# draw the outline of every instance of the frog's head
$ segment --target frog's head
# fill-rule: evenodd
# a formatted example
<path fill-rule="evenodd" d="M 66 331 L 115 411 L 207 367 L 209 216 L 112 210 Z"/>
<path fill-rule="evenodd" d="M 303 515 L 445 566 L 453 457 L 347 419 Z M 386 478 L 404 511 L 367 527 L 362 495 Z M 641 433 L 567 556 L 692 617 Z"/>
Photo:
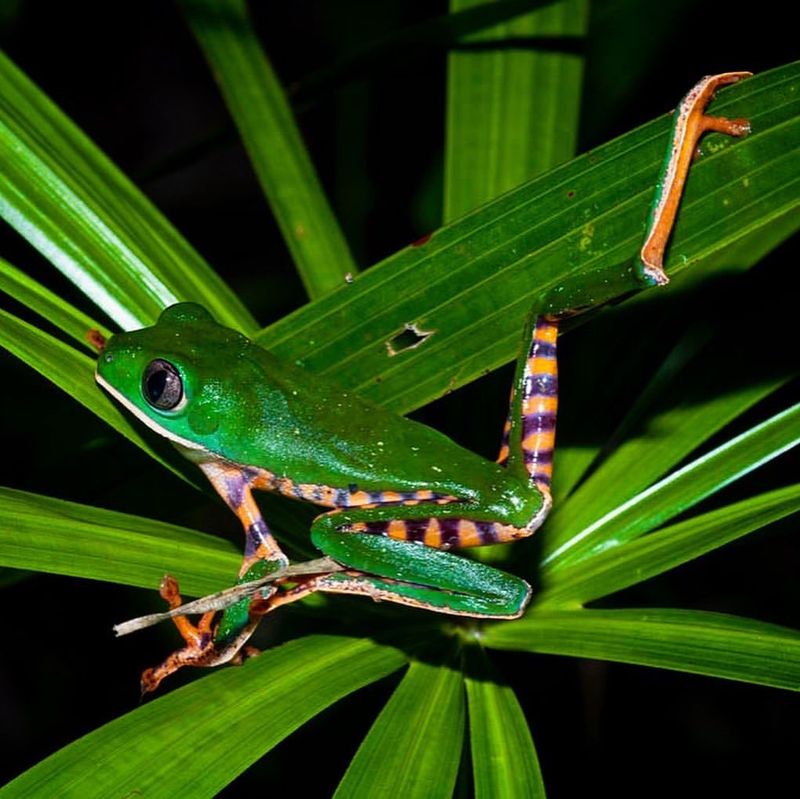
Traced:
<path fill-rule="evenodd" d="M 103 388 L 148 426 L 178 444 L 193 450 L 204 450 L 211 447 L 218 429 L 236 398 L 229 385 L 233 373 L 251 342 L 238 332 L 219 325 L 203 307 L 194 303 L 179 303 L 164 310 L 154 326 L 136 331 L 120 333 L 111 337 L 97 362 L 96 379 Z"/>

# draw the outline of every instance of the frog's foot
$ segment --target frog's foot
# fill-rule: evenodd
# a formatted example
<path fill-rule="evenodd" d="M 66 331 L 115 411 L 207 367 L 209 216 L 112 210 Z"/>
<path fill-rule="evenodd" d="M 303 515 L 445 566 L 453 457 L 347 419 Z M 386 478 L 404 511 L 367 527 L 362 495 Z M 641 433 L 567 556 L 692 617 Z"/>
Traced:
<path fill-rule="evenodd" d="M 641 277 L 648 283 L 662 285 L 670 281 L 663 268 L 664 252 L 673 227 L 689 168 L 698 153 L 698 141 L 705 132 L 713 131 L 737 137 L 744 136 L 750 132 L 750 122 L 745 119 L 731 119 L 706 115 L 705 109 L 712 99 L 718 87 L 734 83 L 749 76 L 750 72 L 732 72 L 703 77 L 684 98 L 675 113 L 669 157 L 659 178 L 657 194 L 651 210 L 645 241 L 641 250 L 638 266 Z"/>
<path fill-rule="evenodd" d="M 242 648 L 258 624 L 257 618 L 243 626 L 236 636 L 226 641 L 222 647 L 215 643 L 212 625 L 216 612 L 211 611 L 202 615 L 196 626 L 185 616 L 177 616 L 172 619 L 187 645 L 172 654 L 156 667 L 147 669 L 141 675 L 141 692 L 143 696 L 156 690 L 164 679 L 184 666 L 211 667 L 232 661 L 241 662 L 252 653 L 248 651 L 241 653 Z M 183 604 L 177 580 L 170 575 L 165 575 L 160 586 L 159 593 L 172 610 Z"/>

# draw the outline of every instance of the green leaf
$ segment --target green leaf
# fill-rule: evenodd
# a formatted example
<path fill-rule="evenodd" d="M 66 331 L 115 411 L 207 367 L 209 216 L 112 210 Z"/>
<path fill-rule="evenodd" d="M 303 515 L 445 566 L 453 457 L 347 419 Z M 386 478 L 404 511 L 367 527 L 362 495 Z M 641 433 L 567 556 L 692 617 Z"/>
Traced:
<path fill-rule="evenodd" d="M 309 295 L 313 300 L 344 284 L 346 273 L 355 274 L 357 269 L 344 237 L 326 197 L 280 84 L 257 38 L 243 0 L 180 0 L 189 23 L 209 63 L 245 145 L 252 163 Z"/>
<path fill-rule="evenodd" d="M 97 352 L 87 337 L 90 331 L 98 331 L 102 337 L 110 337 L 110 331 L 82 312 L 0 257 L 0 289 L 69 335 L 93 354 Z"/>
<path fill-rule="evenodd" d="M 46 758 L 0 790 L 0 796 L 19 797 L 69 796 L 104 799 L 112 796 L 213 797 L 246 768 L 299 727 L 344 696 L 401 668 L 405 658 L 398 650 L 363 639 L 319 635 L 293 641 L 247 661 L 241 668 L 223 669 L 123 715 Z"/>
<path fill-rule="evenodd" d="M 182 592 L 189 596 L 205 595 L 231 585 L 241 560 L 232 544 L 220 538 L 155 520 L 7 488 L 0 487 L 0 565 L 156 589 L 166 571 L 179 577 Z"/>
<path fill-rule="evenodd" d="M 621 429 L 606 446 L 610 453 L 579 488 L 557 507 L 548 520 L 547 535 L 548 552 L 571 539 L 604 515 L 612 512 L 665 474 L 698 447 L 750 408 L 785 384 L 787 377 L 758 375 L 756 365 L 743 384 L 740 369 L 734 362 L 736 351 L 728 345 L 729 357 L 714 357 L 706 350 L 701 350 L 691 369 L 676 368 L 672 362 L 687 343 L 682 340 L 643 391 L 639 402 L 626 416 Z M 626 434 L 633 427 L 633 434 Z"/>
<path fill-rule="evenodd" d="M 448 55 L 448 93 L 446 130 L 444 212 L 445 221 L 451 221 L 575 155 L 584 58 L 574 48 L 585 35 L 588 21 L 587 0 L 561 0 L 464 38 Z M 450 0 L 451 13 L 460 13 L 481 5 L 495 5 L 491 0 Z"/>
<path fill-rule="evenodd" d="M 667 571 L 752 532 L 760 530 L 775 521 L 800 511 L 800 483 L 741 501 L 679 523 L 641 538 L 622 547 L 603 552 L 558 572 L 556 580 L 536 597 L 537 606 L 546 607 L 585 603 L 608 595 Z"/>
<path fill-rule="evenodd" d="M 0 309 L 0 345 L 37 371 L 139 447 L 156 460 L 180 476 L 179 472 L 156 452 L 139 433 L 123 413 L 119 406 L 109 400 L 98 387 L 94 378 L 95 361 L 68 345 L 27 323 Z"/>
<path fill-rule="evenodd" d="M 468 666 L 465 683 L 468 706 L 470 739 L 476 799 L 495 799 L 523 797 L 545 797 L 545 790 L 537 756 L 525 716 L 512 688 L 498 682 L 484 651 L 477 647 L 469 647 L 466 652 Z"/>
<path fill-rule="evenodd" d="M 484 631 L 481 641 L 486 647 L 565 655 L 629 663 L 689 672 L 796 690 L 800 690 L 800 632 L 779 626 L 723 614 L 686 610 L 652 609 L 627 609 L 623 610 L 533 610 L 523 620 L 490 626 Z"/>
<path fill-rule="evenodd" d="M 399 29 L 365 43 L 360 37 L 359 45 L 341 58 L 306 76 L 292 90 L 293 97 L 299 102 L 306 103 L 309 99 L 327 95 L 347 81 L 373 76 L 381 71 L 401 70 L 408 61 L 428 52 L 437 55 L 449 48 L 457 47 L 472 34 L 530 12 L 534 8 L 548 5 L 553 0 L 495 0 L 455 12 L 439 15 Z"/>
<path fill-rule="evenodd" d="M 281 320 L 256 336 L 260 344 L 317 372 L 335 374 L 338 381 L 402 413 L 415 408 L 509 360 L 517 349 L 522 321 L 532 306 L 545 312 L 596 304 L 641 288 L 630 268 L 642 238 L 644 221 L 667 140 L 668 118 L 642 127 L 507 194 L 365 272 L 351 284 Z M 706 141 L 707 156 L 694 166 L 668 261 L 672 275 L 685 269 L 724 268 L 743 241 L 758 239 L 774 224 L 786 235 L 800 225 L 800 157 L 800 63 L 754 77 L 722 91 L 712 111 L 732 116 L 748 114 L 755 133 L 739 142 L 717 136 Z M 410 324 L 433 333 L 418 346 L 391 357 L 388 346 Z"/>
<path fill-rule="evenodd" d="M 800 402 L 750 429 L 690 463 L 607 513 L 556 547 L 545 538 L 542 563 L 550 571 L 555 571 L 604 551 L 615 548 L 651 530 L 701 501 L 708 496 L 800 443 Z"/>
<path fill-rule="evenodd" d="M 591 334 L 582 335 L 576 344 L 580 349 L 582 367 L 578 373 L 570 372 L 561 389 L 572 397 L 593 396 L 593 413 L 572 415 L 569 434 L 579 444 L 571 446 L 562 437 L 559 443 L 553 485 L 556 511 L 547 521 L 554 537 L 565 523 L 572 526 L 573 513 L 582 514 L 586 506 L 575 503 L 568 514 L 564 512 L 567 498 L 584 475 L 605 459 L 616 461 L 615 449 L 641 429 L 663 436 L 666 428 L 675 433 L 680 444 L 676 449 L 688 455 L 693 441 L 695 446 L 706 440 L 737 407 L 743 409 L 781 384 L 781 378 L 769 372 L 769 359 L 761 359 L 743 374 L 729 342 L 740 333 L 743 309 L 725 311 L 729 326 L 715 331 L 712 319 L 707 316 L 683 323 L 683 334 L 674 324 L 676 316 L 661 292 L 642 292 L 619 307 L 607 310 L 593 321 Z M 714 277 L 735 278 L 736 273 L 751 268 L 794 232 L 797 222 L 796 210 L 750 236 L 718 251 L 708 262 L 708 272 L 726 271 Z M 611 433 L 598 429 L 598 420 L 618 416 L 620 396 L 627 395 L 663 356 L 664 362 L 625 415 L 619 427 Z M 670 447 L 646 448 L 646 464 L 652 481 L 664 471 L 678 462 Z M 669 354 L 662 356 L 657 342 L 639 332 L 633 337 L 627 319 L 644 316 L 648 321 L 636 331 L 657 331 L 660 338 L 666 328 L 679 337 Z M 671 285 L 675 295 L 691 290 L 703 275 L 691 269 L 678 275 Z M 676 405 L 695 405 L 697 426 L 676 429 L 673 425 L 686 410 L 664 413 Z M 638 479 L 638 468 L 625 475 L 625 484 L 613 483 L 614 489 L 626 487 L 630 478 Z M 608 353 L 614 353 L 614 369 L 608 369 Z M 716 350 L 703 352 L 703 347 L 712 340 Z M 598 381 L 602 381 L 602 392 L 597 391 Z M 727 403 L 720 394 L 729 394 Z"/>
<path fill-rule="evenodd" d="M 367 734 L 336 791 L 335 797 L 405 798 L 448 799 L 452 796 L 461 755 L 464 720 L 463 687 L 460 673 L 447 667 L 420 662 L 412 662 L 405 676 Z"/>
<path fill-rule="evenodd" d="M 81 131 L 0 52 L 0 159 L 4 165 L 0 188 L 0 213 L 9 223 L 124 330 L 152 324 L 162 308 L 179 300 L 195 300 L 205 305 L 221 322 L 251 333 L 256 324 L 239 300 L 151 203 Z"/>

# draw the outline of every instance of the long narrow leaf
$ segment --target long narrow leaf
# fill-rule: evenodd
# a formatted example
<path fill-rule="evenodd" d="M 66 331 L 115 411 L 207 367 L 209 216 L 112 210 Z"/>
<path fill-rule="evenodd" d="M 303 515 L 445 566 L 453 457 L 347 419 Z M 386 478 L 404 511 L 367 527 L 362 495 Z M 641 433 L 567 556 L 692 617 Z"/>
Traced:
<path fill-rule="evenodd" d="M 413 661 L 400 684 L 376 720 L 352 761 L 335 794 L 339 798 L 361 797 L 395 799 L 399 797 L 426 799 L 449 799 L 452 795 L 460 759 L 464 722 L 463 688 L 461 674 L 446 667 Z"/>
<path fill-rule="evenodd" d="M 310 297 L 315 299 L 344 284 L 345 275 L 358 270 L 325 195 L 282 88 L 257 38 L 243 0 L 182 0 L 188 21 L 205 54 L 246 147 L 252 163 Z"/>
<path fill-rule="evenodd" d="M 696 387 L 706 385 L 705 398 L 693 400 L 695 405 L 713 395 L 715 378 L 724 388 L 715 394 L 730 393 L 733 404 L 758 400 L 759 391 L 742 385 L 746 382 L 753 384 L 770 382 L 776 387 L 780 381 L 774 374 L 760 375 L 758 367 L 744 375 L 737 364 L 725 375 L 719 368 L 723 365 L 717 353 L 702 353 L 702 346 L 712 340 L 714 331 L 707 318 L 690 321 L 655 375 L 643 390 L 618 427 L 600 445 L 597 420 L 616 417 L 619 411 L 619 397 L 628 394 L 641 375 L 652 372 L 655 347 L 637 332 L 634 337 L 624 320 L 629 313 L 636 315 L 654 305 L 651 330 L 659 330 L 658 318 L 680 309 L 661 302 L 662 292 L 643 292 L 628 300 L 621 309 L 611 310 L 593 325 L 594 334 L 582 336 L 580 342 L 582 368 L 579 374 L 570 373 L 565 386 L 575 396 L 592 395 L 593 414 L 572 415 L 569 431 L 572 440 L 581 443 L 570 446 L 561 438 L 553 484 L 556 512 L 549 521 L 555 535 L 562 524 L 572 518 L 570 513 L 562 516 L 566 498 L 590 468 L 594 467 L 642 428 L 659 430 L 659 422 L 654 418 L 668 408 L 687 403 L 685 394 L 676 402 L 657 402 L 695 377 L 695 369 L 704 372 Z M 775 220 L 759 234 L 746 237 L 717 252 L 707 265 L 710 272 L 718 266 L 725 267 L 727 280 L 757 264 L 796 229 L 797 215 L 795 211 L 779 220 Z M 711 431 L 720 429 L 720 420 L 704 413 L 697 430 L 681 429 L 681 449 L 688 454 L 687 441 L 699 434 L 695 446 L 707 439 Z M 672 288 L 677 293 L 691 289 L 702 277 L 696 269 L 677 275 Z M 730 337 L 737 334 L 730 329 L 719 333 L 718 339 L 730 348 Z M 669 448 L 659 449 L 651 465 L 657 463 L 659 454 L 668 456 Z M 668 463 L 661 462 L 665 470 L 678 462 L 668 457 Z M 651 474 L 650 481 L 660 476 L 655 469 Z M 597 392 L 598 381 L 602 381 L 603 392 Z M 690 362 L 692 371 L 687 373 L 685 368 Z"/>
<path fill-rule="evenodd" d="M 537 756 L 525 716 L 512 688 L 496 682 L 484 650 L 471 646 L 467 654 L 468 672 L 465 677 L 475 795 L 479 799 L 527 797 L 533 798 L 546 796 Z"/>
<path fill-rule="evenodd" d="M 458 46 L 471 35 L 549 4 L 553 0 L 498 0 L 466 8 L 457 12 L 445 13 L 405 27 L 365 43 L 359 42 L 359 46 L 339 59 L 306 76 L 293 89 L 293 97 L 301 102 L 329 93 L 347 80 L 373 76 L 376 72 L 403 69 L 408 61 L 417 57 L 426 50 L 437 54 L 449 48 Z"/>
<path fill-rule="evenodd" d="M 121 716 L 45 759 L 0 790 L 0 796 L 16 797 L 67 796 L 103 799 L 113 796 L 172 796 L 213 797 L 245 769 L 299 727 L 344 696 L 397 670 L 405 660 L 400 651 L 362 639 L 327 636 L 310 636 L 272 650 L 238 668 L 223 669 Z"/>
<path fill-rule="evenodd" d="M 487 647 L 566 655 L 637 664 L 702 674 L 800 691 L 800 631 L 729 615 L 687 610 L 643 609 L 611 610 L 537 611 L 518 622 L 495 625 L 485 630 L 482 641 Z"/>
<path fill-rule="evenodd" d="M 87 335 L 90 330 L 95 330 L 105 337 L 110 336 L 110 331 L 57 295 L 0 257 L 0 289 L 59 328 L 92 353 L 96 352 Z"/>
<path fill-rule="evenodd" d="M 448 86 L 445 164 L 444 219 L 449 222 L 575 155 L 584 58 L 575 48 L 587 31 L 588 7 L 586 0 L 560 0 L 464 39 L 448 56 Z M 494 5 L 493 0 L 451 0 L 451 13 L 459 13 L 480 5 Z"/>
<path fill-rule="evenodd" d="M 0 345 L 37 371 L 143 450 L 172 471 L 178 472 L 151 447 L 126 417 L 118 406 L 109 400 L 97 386 L 94 379 L 94 360 L 68 345 L 27 323 L 0 309 Z"/>
<path fill-rule="evenodd" d="M 604 552 L 559 572 L 556 580 L 537 597 L 536 602 L 541 607 L 586 603 L 639 583 L 678 566 L 750 533 L 764 528 L 773 522 L 800 511 L 800 483 L 735 503 L 674 525 L 618 548 Z"/>
<path fill-rule="evenodd" d="M 233 582 L 240 560 L 233 545 L 220 538 L 155 520 L 7 488 L 0 487 L 0 566 L 61 574 L 153 589 L 157 587 L 165 572 L 178 575 L 183 593 L 189 596 L 205 594 L 227 587 Z"/>
<path fill-rule="evenodd" d="M 554 571 L 603 551 L 614 548 L 647 532 L 691 507 L 708 496 L 800 443 L 800 403 L 765 421 L 692 462 L 653 486 L 620 505 L 557 546 L 545 540 L 543 547 L 543 564 Z"/>
<path fill-rule="evenodd" d="M 410 410 L 510 359 L 516 351 L 522 320 L 531 307 L 552 311 L 595 304 L 640 288 L 630 268 L 642 237 L 644 221 L 667 139 L 667 118 L 640 128 L 517 189 L 363 273 L 351 284 L 278 322 L 258 335 L 259 342 L 281 355 L 320 372 L 336 373 L 337 380 L 399 411 Z M 755 133 L 741 142 L 716 137 L 706 156 L 694 166 L 669 261 L 672 274 L 684 269 L 721 268 L 738 243 L 763 235 L 776 225 L 783 237 L 800 225 L 800 157 L 800 65 L 795 64 L 749 79 L 721 93 L 713 108 L 716 113 L 751 116 Z M 409 323 L 432 334 L 413 349 L 389 348 Z"/>
<path fill-rule="evenodd" d="M 751 382 L 730 388 L 725 387 L 727 363 L 703 358 L 692 374 L 673 375 L 669 386 L 665 387 L 656 406 L 650 405 L 650 412 L 635 435 L 614 448 L 612 453 L 570 497 L 559 506 L 548 521 L 548 547 L 555 549 L 560 543 L 569 540 L 606 513 L 610 513 L 661 477 L 712 436 L 755 404 L 782 386 L 786 381 L 785 377 L 750 377 Z"/>
<path fill-rule="evenodd" d="M 0 182 L 0 214 L 119 325 L 127 330 L 152 323 L 162 308 L 179 300 L 195 300 L 207 306 L 220 320 L 250 333 L 256 326 L 253 319 L 233 293 L 150 202 L 82 132 L 1 52 L 0 57 L 0 160 L 4 165 Z"/>

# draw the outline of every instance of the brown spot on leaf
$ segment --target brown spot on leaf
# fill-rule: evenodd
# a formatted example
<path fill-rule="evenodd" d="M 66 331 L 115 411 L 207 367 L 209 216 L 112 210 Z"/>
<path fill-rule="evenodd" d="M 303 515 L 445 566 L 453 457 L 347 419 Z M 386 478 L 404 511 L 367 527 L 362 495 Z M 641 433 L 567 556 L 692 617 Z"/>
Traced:
<path fill-rule="evenodd" d="M 85 335 L 85 340 L 99 353 L 103 351 L 107 341 L 105 336 L 97 329 L 88 329 Z"/>

